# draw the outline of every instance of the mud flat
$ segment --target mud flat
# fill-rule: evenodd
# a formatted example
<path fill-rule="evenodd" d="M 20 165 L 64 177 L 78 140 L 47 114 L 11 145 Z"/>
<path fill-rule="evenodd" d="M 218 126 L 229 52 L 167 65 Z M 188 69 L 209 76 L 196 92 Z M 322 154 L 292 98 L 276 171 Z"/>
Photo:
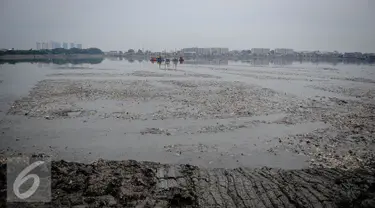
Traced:
<path fill-rule="evenodd" d="M 7 115 L 25 116 L 32 122 L 40 123 L 45 120 L 52 124 L 74 122 L 85 127 L 100 129 L 98 121 L 109 128 L 99 136 L 114 138 L 120 137 L 128 141 L 127 145 L 134 146 L 130 141 L 138 143 L 155 137 L 163 158 L 176 158 L 177 162 L 187 161 L 196 165 L 202 165 L 199 161 L 203 159 L 203 166 L 230 164 L 225 158 L 229 158 L 239 165 L 251 164 L 251 159 L 258 158 L 256 164 L 265 164 L 261 160 L 263 154 L 272 155 L 272 160 L 266 164 L 290 168 L 307 167 L 300 162 L 290 162 L 297 158 L 301 161 L 307 159 L 307 164 L 311 167 L 329 167 L 348 169 L 368 167 L 374 157 L 374 152 L 375 104 L 371 101 L 374 91 L 370 89 L 364 94 L 362 88 L 353 88 L 349 91 L 339 90 L 343 88 L 328 85 L 322 86 L 306 85 L 315 89 L 330 91 L 359 99 L 339 99 L 334 97 L 318 96 L 306 99 L 249 83 L 221 80 L 209 74 L 193 81 L 188 75 L 180 77 L 170 72 L 150 72 L 140 71 L 123 75 L 123 79 L 110 79 L 104 74 L 104 79 L 46 79 L 38 83 L 30 92 L 28 96 L 14 102 Z M 131 78 L 135 76 L 147 76 L 146 80 Z M 5 128 L 14 128 L 14 125 L 2 123 Z M 277 156 L 288 162 L 282 166 Z M 206 138 L 210 136 L 217 136 L 216 141 Z M 240 140 L 231 140 L 227 138 L 244 138 Z M 288 164 L 300 164 L 300 166 L 288 166 Z M 72 135 L 69 131 L 63 135 Z M 29 140 L 17 137 L 13 139 Z M 143 159 L 157 158 L 149 156 Z M 196 77 L 199 73 L 191 72 Z M 167 142 L 174 138 L 175 142 Z M 106 136 L 112 132 L 113 136 Z M 141 152 L 142 147 L 137 146 Z M 209 155 L 196 155 L 200 153 Z M 159 162 L 166 161 L 161 158 Z"/>
<path fill-rule="evenodd" d="M 247 168 L 225 169 L 205 169 L 189 165 L 167 165 L 150 162 L 122 161 L 111 161 L 99 160 L 90 164 L 60 161 L 54 161 L 52 165 L 52 202 L 47 204 L 14 204 L 5 202 L 6 194 L 6 164 L 0 164 L 0 207 L 120 207 L 289 207 L 375 207 L 375 170 L 358 170 L 346 171 L 339 169 L 320 168 L 297 170 L 285 170 L 268 168 L 252 169 Z"/>
<path fill-rule="evenodd" d="M 53 186 L 54 206 L 125 206 L 145 205 L 165 207 L 187 206 L 196 207 L 330 207 L 371 206 L 374 189 L 375 116 L 374 84 L 369 78 L 374 69 L 368 67 L 358 70 L 337 66 L 333 69 L 325 67 L 292 67 L 276 68 L 268 67 L 180 65 L 174 70 L 167 70 L 145 63 L 106 62 L 97 66 L 54 69 L 49 71 L 24 94 L 9 102 L 10 106 L 2 110 L 5 115 L 0 118 L 0 154 L 4 155 L 44 153 L 53 156 Z M 4 86 L 10 86 L 7 79 L 20 76 L 1 77 Z"/>
<path fill-rule="evenodd" d="M 147 119 L 186 118 L 222 118 L 237 117 L 241 116 L 248 117 L 255 115 L 271 114 L 281 112 L 289 106 L 294 105 L 291 101 L 281 96 L 281 94 L 269 89 L 256 86 L 247 85 L 239 82 L 227 82 L 207 80 L 208 81 L 164 80 L 159 80 L 155 81 L 149 80 L 70 80 L 59 79 L 57 80 L 44 80 L 38 83 L 31 91 L 29 95 L 20 100 L 16 101 L 9 111 L 10 114 L 23 115 L 35 117 L 40 117 L 47 116 L 51 118 L 66 117 L 66 112 L 80 110 L 77 105 L 81 102 L 94 102 L 98 100 L 109 100 L 124 101 L 124 104 L 134 103 L 138 104 L 151 102 L 156 107 L 155 111 L 148 113 L 136 113 L 129 111 L 125 111 L 127 106 L 125 104 L 122 111 L 104 115 L 97 113 L 93 108 L 91 114 L 98 114 L 98 116 L 112 116 L 127 119 Z M 160 76 L 158 73 L 153 75 Z"/>

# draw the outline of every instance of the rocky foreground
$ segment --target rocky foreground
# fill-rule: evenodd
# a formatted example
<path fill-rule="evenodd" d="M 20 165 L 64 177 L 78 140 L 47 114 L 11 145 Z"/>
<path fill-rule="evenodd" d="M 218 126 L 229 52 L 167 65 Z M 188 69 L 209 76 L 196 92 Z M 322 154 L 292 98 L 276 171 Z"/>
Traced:
<path fill-rule="evenodd" d="M 187 165 L 167 165 L 150 162 L 122 161 L 111 161 L 99 160 L 91 164 L 87 164 L 62 161 L 53 161 L 52 166 L 52 202 L 47 204 L 10 204 L 5 202 L 6 196 L 6 164 L 1 164 L 0 169 L 0 178 L 1 194 L 0 207 L 74 207 L 78 208 L 89 207 L 375 207 L 375 169 L 345 171 L 340 169 L 318 169 L 286 170 L 266 168 L 256 169 L 243 168 L 231 169 L 201 169 L 195 166 Z"/>

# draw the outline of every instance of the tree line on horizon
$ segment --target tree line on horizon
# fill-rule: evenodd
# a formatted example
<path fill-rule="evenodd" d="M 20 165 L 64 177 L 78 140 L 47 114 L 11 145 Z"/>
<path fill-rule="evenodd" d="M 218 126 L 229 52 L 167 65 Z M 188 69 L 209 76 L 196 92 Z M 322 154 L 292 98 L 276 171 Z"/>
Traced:
<path fill-rule="evenodd" d="M 54 49 L 49 49 L 35 50 L 29 49 L 31 50 L 12 50 L 0 51 L 0 56 L 3 55 L 39 55 L 58 54 L 63 54 L 67 55 L 72 54 L 103 54 L 103 51 L 98 48 L 89 48 L 85 49 L 73 48 L 67 49 L 61 48 L 58 48 Z"/>

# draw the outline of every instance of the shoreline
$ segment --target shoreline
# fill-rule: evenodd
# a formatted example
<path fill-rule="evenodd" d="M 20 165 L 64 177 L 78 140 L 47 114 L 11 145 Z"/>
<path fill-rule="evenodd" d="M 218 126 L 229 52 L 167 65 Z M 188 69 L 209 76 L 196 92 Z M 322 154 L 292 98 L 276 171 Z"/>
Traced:
<path fill-rule="evenodd" d="M 103 58 L 106 56 L 103 54 L 71 54 L 67 55 L 63 54 L 49 54 L 45 55 L 6 55 L 0 56 L 0 60 L 6 61 L 19 60 L 38 60 L 45 59 L 43 60 L 54 59 L 79 59 L 98 58 Z"/>

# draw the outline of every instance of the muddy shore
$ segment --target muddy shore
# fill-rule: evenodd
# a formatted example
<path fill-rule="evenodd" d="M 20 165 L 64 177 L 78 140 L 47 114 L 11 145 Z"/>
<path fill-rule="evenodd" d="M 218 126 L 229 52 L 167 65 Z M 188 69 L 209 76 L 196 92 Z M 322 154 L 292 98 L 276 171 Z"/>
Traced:
<path fill-rule="evenodd" d="M 185 158 L 192 164 L 214 167 L 221 167 L 226 164 L 233 164 L 225 167 L 249 166 L 249 161 L 273 167 L 289 168 L 312 167 L 338 167 L 346 169 L 365 167 L 372 160 L 374 153 L 374 143 L 373 139 L 375 126 L 374 117 L 375 105 L 373 101 L 374 89 L 353 87 L 349 88 L 332 86 L 331 82 L 319 80 L 319 87 L 309 80 L 306 89 L 321 90 L 343 95 L 335 97 L 322 95 L 302 99 L 294 94 L 280 92 L 254 84 L 237 81 L 222 80 L 218 73 L 199 73 L 195 71 L 148 71 L 138 70 L 130 73 L 117 74 L 102 72 L 63 72 L 48 74 L 47 78 L 37 83 L 30 91 L 28 95 L 14 102 L 7 112 L 9 119 L 2 120 L 3 135 L 8 138 L 5 142 L 13 144 L 12 140 L 21 140 L 20 144 L 38 146 L 42 141 L 50 143 L 49 137 L 44 137 L 38 132 L 26 130 L 20 135 L 15 132 L 24 126 L 44 126 L 49 132 L 56 128 L 62 131 L 56 135 L 60 141 L 69 141 L 65 146 L 51 142 L 49 146 L 68 149 L 69 145 L 87 147 L 71 138 L 80 137 L 82 141 L 87 140 L 98 143 L 102 148 L 109 145 L 103 138 L 118 138 L 111 148 L 117 148 L 120 142 L 127 146 L 149 149 L 148 140 L 161 149 L 153 155 L 146 156 L 143 160 L 159 158 L 158 162 L 171 162 Z M 73 135 L 57 125 L 69 126 L 70 123 L 87 128 L 96 129 L 99 134 L 89 134 L 85 131 L 77 129 L 77 134 Z M 266 73 L 263 71 L 257 75 L 259 80 Z M 53 151 L 58 158 L 62 150 Z M 285 76 L 269 74 L 265 76 L 281 77 Z M 302 76 L 288 79 L 300 80 Z M 216 141 L 208 138 L 216 135 Z M 262 161 L 266 155 L 269 162 Z M 87 155 L 91 160 L 96 158 L 91 155 Z M 236 163 L 223 162 L 229 159 Z M 304 165 L 302 161 L 307 159 L 308 164 Z M 85 134 L 92 138 L 85 140 Z M 293 161 L 286 164 L 281 161 Z M 132 159 L 137 156 L 127 155 Z M 248 72 L 241 75 L 245 78 Z M 230 141 L 226 138 L 237 138 Z M 39 137 L 37 142 L 33 137 Z"/>
<path fill-rule="evenodd" d="M 61 161 L 54 161 L 52 165 L 52 203 L 27 204 L 27 207 L 151 207 L 298 207 L 375 207 L 375 173 L 373 169 L 344 171 L 339 169 L 318 168 L 298 170 L 287 170 L 267 168 L 253 169 L 246 168 L 226 169 L 205 169 L 189 165 L 166 165 L 150 162 L 122 161 L 111 161 L 99 160 L 91 164 L 86 164 Z M 26 204 L 5 203 L 6 183 L 6 168 L 3 163 L 0 167 L 0 182 L 1 186 L 0 207 L 26 207 Z"/>
<path fill-rule="evenodd" d="M 373 66 L 346 65 L 342 66 L 287 66 L 255 67 L 244 64 L 214 65 L 198 65 L 158 66 L 150 63 L 105 60 L 97 65 L 64 66 L 49 64 L 38 68 L 38 64 L 1 65 L 0 76 L 0 137 L 1 143 L 0 154 L 7 157 L 19 154 L 35 154 L 44 153 L 53 157 L 53 189 L 61 191 L 54 192 L 54 206 L 133 206 L 137 204 L 164 207 L 182 206 L 203 207 L 249 207 L 257 205 L 265 207 L 347 207 L 371 204 L 374 191 L 375 109 L 374 95 L 375 83 Z"/>

